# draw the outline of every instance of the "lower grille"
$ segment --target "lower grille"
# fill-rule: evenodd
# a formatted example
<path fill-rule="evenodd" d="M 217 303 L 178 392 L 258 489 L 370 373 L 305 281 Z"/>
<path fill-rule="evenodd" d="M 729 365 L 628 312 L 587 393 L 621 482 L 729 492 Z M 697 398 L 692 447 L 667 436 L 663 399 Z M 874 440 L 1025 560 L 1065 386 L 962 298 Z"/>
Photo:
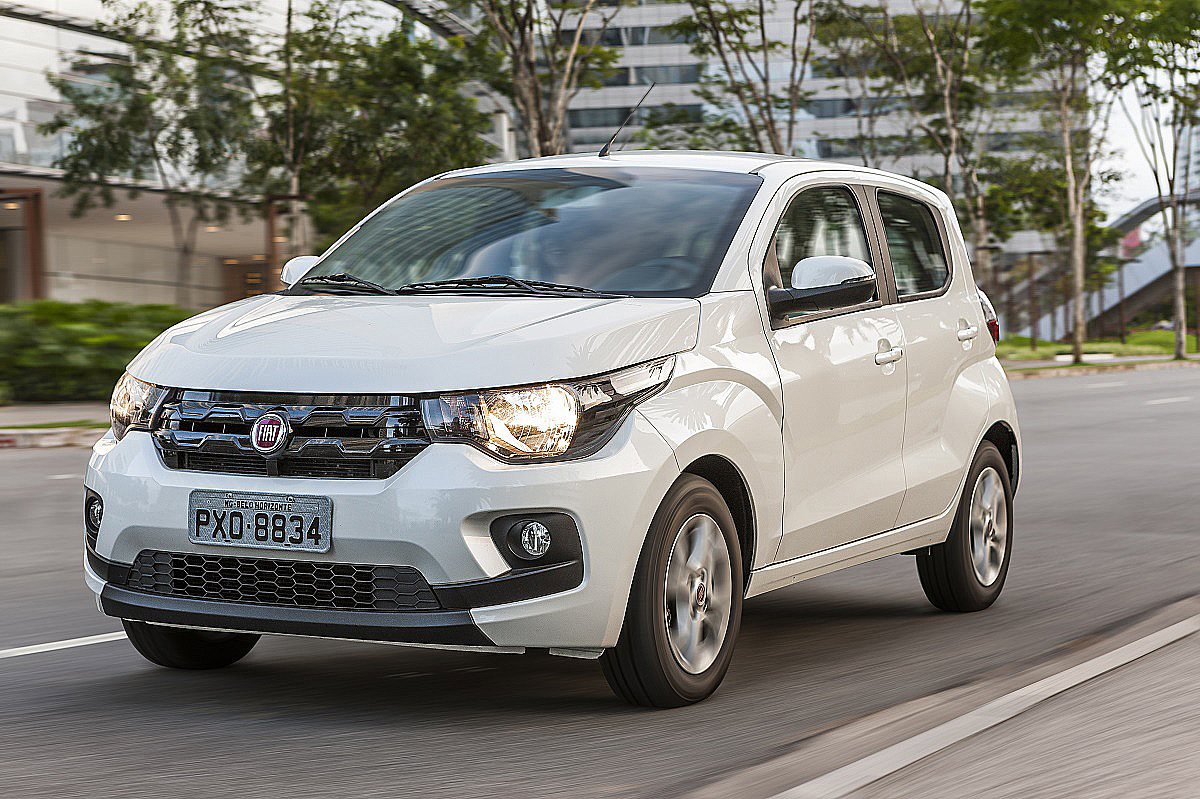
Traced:
<path fill-rule="evenodd" d="M 364 565 L 175 553 L 146 550 L 139 554 L 129 571 L 127 587 L 140 591 L 173 596 L 264 605 L 357 610 L 397 611 L 439 609 L 440 605 L 428 584 L 418 570 L 408 566 Z"/>

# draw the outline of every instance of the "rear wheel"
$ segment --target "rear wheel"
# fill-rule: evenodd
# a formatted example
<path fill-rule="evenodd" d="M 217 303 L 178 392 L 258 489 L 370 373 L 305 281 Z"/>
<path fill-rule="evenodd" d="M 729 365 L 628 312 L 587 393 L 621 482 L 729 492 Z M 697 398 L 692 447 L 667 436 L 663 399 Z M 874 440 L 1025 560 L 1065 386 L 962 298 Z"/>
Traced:
<path fill-rule="evenodd" d="M 632 704 L 657 707 L 677 707 L 699 701 L 714 693 L 727 671 L 740 625 L 743 591 L 741 552 L 734 522 L 724 499 L 712 484 L 697 476 L 685 475 L 672 486 L 655 516 L 636 571 L 621 636 L 616 647 L 605 652 L 601 659 L 605 677 L 615 692 Z"/>
<path fill-rule="evenodd" d="M 1000 594 L 1007 575 L 1012 549 L 1012 491 L 1007 468 L 997 448 L 986 440 L 978 450 L 972 463 L 951 532 L 945 543 L 925 549 L 917 555 L 918 574 L 926 596 L 937 607 L 945 611 L 970 612 L 982 610 L 990 606 Z"/>
<path fill-rule="evenodd" d="M 248 654 L 260 638 L 257 634 L 234 633 L 197 630 L 155 625 L 137 621 L 121 620 L 132 646 L 144 657 L 151 662 L 164 667 L 180 669 L 211 669 L 224 667 L 233 664 Z"/>

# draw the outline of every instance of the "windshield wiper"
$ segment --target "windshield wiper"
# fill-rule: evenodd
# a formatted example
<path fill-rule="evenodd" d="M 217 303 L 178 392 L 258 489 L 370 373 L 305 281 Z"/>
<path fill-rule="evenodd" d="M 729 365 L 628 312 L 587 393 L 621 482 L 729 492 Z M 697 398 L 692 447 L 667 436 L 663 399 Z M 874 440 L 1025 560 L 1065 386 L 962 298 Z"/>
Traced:
<path fill-rule="evenodd" d="M 328 275 L 316 275 L 304 278 L 296 282 L 293 287 L 299 287 L 308 284 L 321 284 L 349 288 L 356 287 L 380 294 L 393 295 L 397 294 L 396 290 L 388 288 L 360 277 L 346 273 L 335 273 Z"/>
<path fill-rule="evenodd" d="M 458 290 L 465 290 L 469 293 L 508 292 L 515 289 L 524 293 L 537 296 L 552 296 L 583 295 L 599 298 L 625 297 L 630 295 L 599 291 L 588 287 L 534 280 L 527 280 L 505 275 L 492 275 L 479 277 L 450 279 L 406 284 L 396 289 L 394 293 L 400 294 L 411 293 L 452 293 Z"/>

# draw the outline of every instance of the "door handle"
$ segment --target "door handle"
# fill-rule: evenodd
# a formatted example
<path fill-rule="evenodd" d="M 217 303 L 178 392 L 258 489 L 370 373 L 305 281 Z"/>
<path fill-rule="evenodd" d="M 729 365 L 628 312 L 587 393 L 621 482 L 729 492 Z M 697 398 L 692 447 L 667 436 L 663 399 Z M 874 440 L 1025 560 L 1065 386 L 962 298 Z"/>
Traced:
<path fill-rule="evenodd" d="M 880 352 L 875 355 L 875 362 L 879 365 L 886 365 L 900 360 L 903 355 L 903 348 L 896 347 L 889 350 Z"/>
<path fill-rule="evenodd" d="M 972 339 L 977 336 L 979 330 L 977 326 L 968 326 L 958 330 L 957 335 L 958 340 L 964 342 Z"/>

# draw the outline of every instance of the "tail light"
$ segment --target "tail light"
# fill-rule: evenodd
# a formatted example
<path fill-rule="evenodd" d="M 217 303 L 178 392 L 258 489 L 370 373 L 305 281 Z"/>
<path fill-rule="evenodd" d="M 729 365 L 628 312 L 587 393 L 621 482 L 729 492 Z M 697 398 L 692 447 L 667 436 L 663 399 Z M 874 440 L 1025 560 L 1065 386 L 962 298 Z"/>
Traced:
<path fill-rule="evenodd" d="M 994 342 L 998 344 L 1000 340 L 1000 328 L 997 314 L 994 307 L 989 299 L 981 289 L 979 295 L 982 308 L 984 315 L 987 328 Z"/>

